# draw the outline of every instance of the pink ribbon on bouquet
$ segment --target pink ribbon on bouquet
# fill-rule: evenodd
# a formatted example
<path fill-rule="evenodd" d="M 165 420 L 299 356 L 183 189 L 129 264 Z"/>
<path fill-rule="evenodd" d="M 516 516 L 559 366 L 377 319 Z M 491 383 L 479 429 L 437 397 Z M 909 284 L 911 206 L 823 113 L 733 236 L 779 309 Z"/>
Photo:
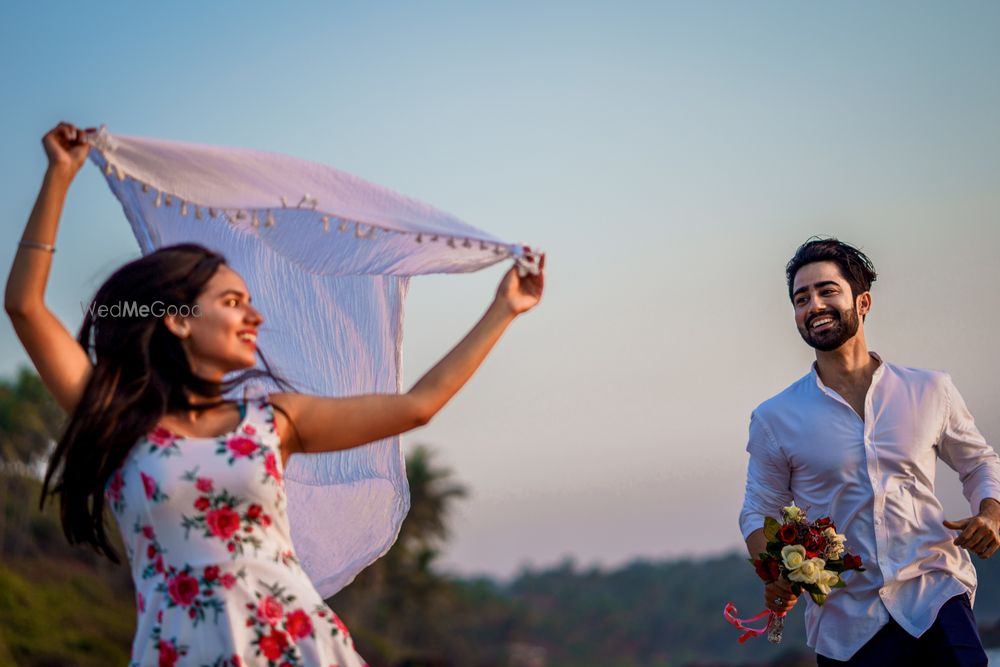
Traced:
<path fill-rule="evenodd" d="M 738 611 L 732 602 L 728 602 L 724 609 L 724 617 L 728 622 L 743 633 L 737 640 L 741 644 L 751 638 L 765 634 L 770 628 L 775 619 L 778 615 L 769 610 L 765 610 L 750 618 L 741 619 L 736 616 Z M 768 617 L 767 623 L 761 628 L 749 627 L 747 624 L 755 622 L 766 616 Z"/>

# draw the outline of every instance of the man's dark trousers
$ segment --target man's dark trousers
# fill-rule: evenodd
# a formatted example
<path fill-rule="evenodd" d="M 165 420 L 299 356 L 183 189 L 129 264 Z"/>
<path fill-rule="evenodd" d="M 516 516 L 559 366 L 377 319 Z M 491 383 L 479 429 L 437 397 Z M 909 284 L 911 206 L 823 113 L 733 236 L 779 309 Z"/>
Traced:
<path fill-rule="evenodd" d="M 967 594 L 963 594 L 950 599 L 940 610 L 934 625 L 918 638 L 912 637 L 892 619 L 848 661 L 838 661 L 817 654 L 818 667 L 848 666 L 856 667 L 985 667 L 989 662 L 979 638 L 975 620 Z"/>

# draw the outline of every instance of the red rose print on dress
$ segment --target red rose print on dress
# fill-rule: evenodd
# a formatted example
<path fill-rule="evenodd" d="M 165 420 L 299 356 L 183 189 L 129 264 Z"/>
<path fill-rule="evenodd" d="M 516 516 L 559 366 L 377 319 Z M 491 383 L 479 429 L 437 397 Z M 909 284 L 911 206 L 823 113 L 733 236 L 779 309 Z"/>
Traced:
<path fill-rule="evenodd" d="M 261 637 L 258 643 L 261 651 L 268 660 L 275 661 L 282 657 L 289 645 L 288 639 L 286 634 L 279 630 L 273 630 L 267 635 Z"/>
<path fill-rule="evenodd" d="M 294 601 L 295 596 L 287 593 L 279 583 L 264 586 L 266 593 L 256 592 L 257 604 L 248 603 L 246 606 L 250 613 L 246 622 L 247 627 L 252 628 L 255 638 L 252 644 L 257 646 L 259 652 L 269 661 L 268 665 L 280 665 L 279 659 L 296 666 L 303 665 L 296 642 L 306 637 L 314 637 L 312 620 L 303 609 L 295 609 L 284 616 L 284 610 Z"/>
<path fill-rule="evenodd" d="M 151 432 L 146 435 L 146 439 L 150 445 L 148 449 L 148 453 L 155 453 L 161 456 L 168 457 L 179 453 L 180 451 L 176 441 L 180 438 L 162 426 L 157 426 Z"/>
<path fill-rule="evenodd" d="M 281 621 L 283 613 L 283 607 L 280 601 L 272 596 L 264 596 L 258 602 L 256 613 L 258 620 L 271 626 L 275 626 Z"/>
<path fill-rule="evenodd" d="M 256 554 L 263 542 L 257 534 L 253 534 L 255 527 L 265 528 L 271 523 L 268 515 L 262 513 L 262 507 L 257 503 L 249 504 L 245 510 L 240 509 L 246 502 L 223 489 L 200 496 L 194 501 L 193 507 L 196 511 L 194 516 L 182 515 L 182 526 L 185 530 L 185 538 L 189 540 L 192 529 L 198 531 L 205 537 L 219 540 L 225 544 L 227 550 L 234 558 L 244 553 L 246 547 L 250 546 Z M 181 479 L 194 483 L 197 489 L 199 479 L 196 468 L 184 473 Z"/>
<path fill-rule="evenodd" d="M 226 446 L 233 458 L 248 457 L 252 456 L 258 449 L 259 445 L 252 439 L 240 436 L 230 438 L 226 442 Z"/>
<path fill-rule="evenodd" d="M 208 566 L 202 569 L 200 580 L 196 575 L 196 570 L 188 564 L 178 571 L 172 565 L 163 574 L 163 578 L 156 588 L 159 593 L 166 594 L 168 608 L 181 607 L 186 608 L 188 616 L 195 626 L 206 619 L 206 613 L 210 610 L 214 612 L 214 620 L 217 624 L 219 616 L 226 610 L 221 596 L 216 594 L 216 588 L 224 585 L 224 579 L 231 578 L 234 585 L 236 580 L 245 578 L 245 568 L 241 568 L 235 575 L 228 571 L 220 578 L 220 566 Z"/>
<path fill-rule="evenodd" d="M 354 650 L 353 641 L 346 626 L 336 614 L 330 608 L 323 604 L 314 607 L 313 612 L 314 615 L 328 622 L 330 626 L 330 635 L 334 637 L 339 636 L 344 645 Z"/>
<path fill-rule="evenodd" d="M 279 549 L 273 558 L 274 562 L 279 562 L 286 567 L 290 567 L 292 565 L 299 565 L 299 562 L 293 550 L 289 549 Z"/>
<path fill-rule="evenodd" d="M 337 614 L 331 611 L 330 614 L 332 622 L 334 623 L 345 641 L 349 646 L 353 647 L 353 642 L 350 637 L 348 629 Z"/>
<path fill-rule="evenodd" d="M 209 511 L 205 516 L 205 521 L 209 531 L 213 535 L 224 541 L 229 539 L 239 528 L 240 522 L 240 515 L 229 507 L 223 506 L 221 508 Z"/>
<path fill-rule="evenodd" d="M 240 460 L 252 460 L 261 456 L 265 450 L 257 441 L 244 435 L 237 434 L 230 436 L 221 438 L 217 440 L 216 454 L 225 455 L 229 464 L 233 465 Z"/>
<path fill-rule="evenodd" d="M 282 474 L 278 466 L 276 455 L 272 452 L 268 452 L 265 457 L 265 482 L 268 476 L 280 484 L 282 481 Z"/>
<path fill-rule="evenodd" d="M 157 485 L 154 479 L 144 473 L 140 472 L 141 477 L 147 499 L 152 499 L 156 491 Z"/>
<path fill-rule="evenodd" d="M 175 638 L 168 640 L 162 639 L 162 629 L 159 623 L 153 628 L 152 635 L 154 644 L 157 648 L 158 667 L 174 667 L 177 663 L 179 659 L 187 654 L 188 650 L 187 646 L 179 646 Z"/>
<path fill-rule="evenodd" d="M 173 667 L 176 663 L 179 657 L 177 649 L 173 643 L 161 640 L 158 647 L 159 655 L 159 667 Z"/>
<path fill-rule="evenodd" d="M 146 564 L 142 571 L 142 579 L 145 580 L 152 578 L 165 571 L 162 557 L 165 551 L 157 540 L 153 528 L 147 524 L 143 524 L 137 519 L 133 527 L 133 533 L 141 536 L 147 543 L 145 547 Z M 143 544 L 139 541 L 138 545 Z"/>
<path fill-rule="evenodd" d="M 109 481 L 105 494 L 105 498 L 109 502 L 114 513 L 121 514 L 124 510 L 124 504 L 123 491 L 125 484 L 123 475 L 120 468 L 112 476 Z"/>
<path fill-rule="evenodd" d="M 169 579 L 168 584 L 168 591 L 170 599 L 175 605 L 184 606 L 190 605 L 198 594 L 199 588 L 198 580 L 183 572 Z"/>
<path fill-rule="evenodd" d="M 169 496 L 161 491 L 158 484 L 154 478 L 140 471 L 140 475 L 144 489 L 146 498 L 154 502 L 160 502 L 169 498 Z"/>
<path fill-rule="evenodd" d="M 288 632 L 295 641 L 313 635 L 313 628 L 311 619 L 307 613 L 302 609 L 296 609 L 288 614 L 286 618 L 286 627 Z"/>

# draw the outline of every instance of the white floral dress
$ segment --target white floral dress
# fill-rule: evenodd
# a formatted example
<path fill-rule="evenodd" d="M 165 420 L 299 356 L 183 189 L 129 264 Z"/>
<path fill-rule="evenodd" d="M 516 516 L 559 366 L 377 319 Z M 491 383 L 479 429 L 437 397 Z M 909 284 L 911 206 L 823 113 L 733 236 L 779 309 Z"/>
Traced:
<path fill-rule="evenodd" d="M 243 419 L 235 431 L 219 437 L 180 437 L 159 426 L 139 441 L 107 484 L 106 499 L 117 520 L 131 566 L 137 594 L 138 616 L 130 667 L 232 667 L 266 665 L 270 667 L 363 667 L 365 661 L 356 653 L 346 627 L 325 604 L 297 562 L 287 519 L 278 436 L 274 430 L 273 407 L 266 397 L 242 402 Z"/>

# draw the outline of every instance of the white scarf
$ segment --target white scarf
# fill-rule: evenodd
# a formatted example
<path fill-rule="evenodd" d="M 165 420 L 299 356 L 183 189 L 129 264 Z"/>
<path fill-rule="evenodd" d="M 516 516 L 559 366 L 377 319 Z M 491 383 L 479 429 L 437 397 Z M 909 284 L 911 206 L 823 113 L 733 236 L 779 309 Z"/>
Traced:
<path fill-rule="evenodd" d="M 221 253 L 247 283 L 256 305 L 266 317 L 261 332 L 262 350 L 275 371 L 302 392 L 330 396 L 400 392 L 402 319 L 409 275 L 470 272 L 513 257 L 523 273 L 537 271 L 537 255 L 466 224 L 451 215 L 330 167 L 274 153 L 110 135 L 104 128 L 90 136 L 90 159 L 102 170 L 113 193 L 120 200 L 143 254 L 179 242 L 195 242 Z M 392 546 L 409 505 L 409 494 L 398 436 L 342 452 L 291 456 L 284 474 L 292 535 L 301 564 L 323 598 L 333 595 Z M 269 380 L 255 387 L 258 392 L 277 390 Z"/>

